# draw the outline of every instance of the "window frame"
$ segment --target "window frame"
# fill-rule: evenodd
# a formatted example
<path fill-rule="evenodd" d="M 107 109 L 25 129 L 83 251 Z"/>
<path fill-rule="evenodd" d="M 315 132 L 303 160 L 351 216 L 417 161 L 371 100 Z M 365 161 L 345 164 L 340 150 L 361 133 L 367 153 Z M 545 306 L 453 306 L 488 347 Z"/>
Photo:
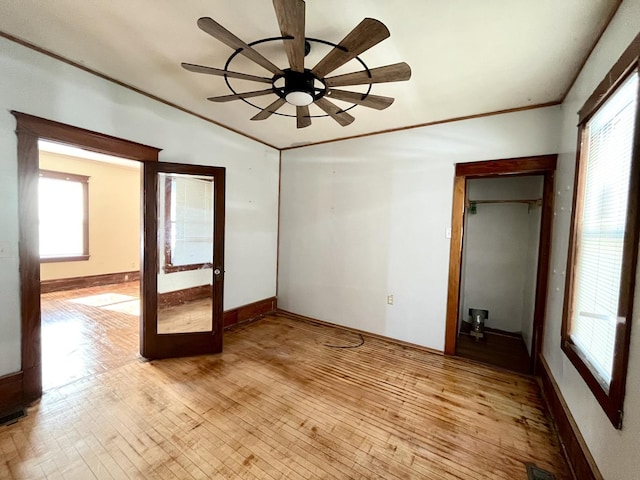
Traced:
<path fill-rule="evenodd" d="M 171 233 L 171 197 L 173 194 L 171 176 L 166 176 L 164 184 L 165 191 L 164 220 L 164 260 L 163 271 L 166 273 L 171 273 L 197 270 L 202 269 L 213 268 L 213 262 L 182 265 L 172 265 Z"/>
<path fill-rule="evenodd" d="M 83 253 L 79 255 L 65 255 L 44 257 L 39 256 L 40 263 L 51 263 L 81 261 L 87 261 L 90 259 L 89 248 L 89 191 L 88 193 L 89 176 L 44 169 L 39 169 L 39 173 L 38 178 L 48 178 L 72 181 L 82 185 L 83 193 Z"/>
<path fill-rule="evenodd" d="M 640 33 L 633 41 L 586 102 L 579 113 L 578 134 L 578 146 L 576 158 L 573 204 L 566 273 L 566 278 L 561 338 L 561 348 L 585 381 L 615 428 L 622 429 L 624 395 L 628 363 L 631 328 L 633 321 L 633 306 L 638 255 L 638 243 L 640 239 L 639 197 L 640 191 L 640 86 L 637 93 L 638 97 L 636 106 L 625 230 L 618 310 L 618 316 L 626 318 L 626 323 L 617 323 L 613 360 L 612 378 L 608 389 L 593 372 L 583 354 L 572 342 L 569 334 L 570 330 L 575 291 L 578 239 L 581 232 L 581 220 L 583 209 L 587 159 L 587 147 L 584 143 L 587 136 L 587 123 L 616 91 L 629 76 L 638 71 L 640 52 Z"/>

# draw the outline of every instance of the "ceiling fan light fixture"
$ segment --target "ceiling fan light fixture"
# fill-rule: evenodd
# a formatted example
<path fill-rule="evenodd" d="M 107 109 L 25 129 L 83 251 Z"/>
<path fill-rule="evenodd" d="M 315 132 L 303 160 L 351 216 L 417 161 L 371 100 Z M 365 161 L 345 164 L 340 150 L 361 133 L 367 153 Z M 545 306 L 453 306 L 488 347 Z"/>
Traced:
<path fill-rule="evenodd" d="M 305 36 L 305 0 L 272 0 L 282 36 L 265 38 L 246 43 L 210 17 L 201 17 L 197 23 L 201 30 L 234 50 L 227 60 L 224 69 L 186 63 L 182 63 L 183 68 L 194 72 L 222 76 L 232 94 L 206 98 L 214 102 L 240 100 L 261 111 L 250 120 L 265 120 L 274 114 L 289 117 L 295 117 L 297 129 L 311 126 L 311 118 L 329 116 L 344 128 L 356 119 L 347 112 L 358 105 L 379 110 L 389 107 L 393 102 L 393 98 L 370 94 L 372 84 L 402 81 L 408 80 L 411 75 L 410 67 L 405 62 L 369 69 L 359 56 L 391 35 L 383 22 L 372 18 L 365 18 L 345 36 L 339 44 Z M 256 45 L 276 41 L 282 41 L 290 68 L 281 69 L 252 47 Z M 273 73 L 272 78 L 228 70 L 229 65 L 238 54 Z M 333 47 L 312 69 L 305 68 L 305 59 L 311 48 L 311 41 Z M 229 78 L 271 84 L 271 89 L 242 92 L 237 92 L 229 82 Z M 364 70 L 326 77 L 353 60 L 359 62 Z M 265 108 L 252 103 L 248 99 L 274 93 L 278 98 Z M 333 88 L 351 85 L 369 85 L 365 94 Z M 295 106 L 295 115 L 277 112 L 286 103 Z M 308 108 L 313 103 L 327 115 L 311 115 Z M 334 99 L 354 104 L 343 109 L 329 100 L 329 96 Z"/>
<path fill-rule="evenodd" d="M 304 91 L 292 91 L 286 94 L 285 99 L 289 104 L 296 106 L 307 106 L 313 103 L 314 99 L 313 95 L 308 92 Z"/>

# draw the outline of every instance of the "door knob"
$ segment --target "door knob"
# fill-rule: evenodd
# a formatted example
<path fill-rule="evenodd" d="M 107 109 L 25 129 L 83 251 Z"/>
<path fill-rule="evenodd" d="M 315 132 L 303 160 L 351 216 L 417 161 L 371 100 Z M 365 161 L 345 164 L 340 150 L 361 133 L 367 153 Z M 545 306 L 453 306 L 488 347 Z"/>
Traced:
<path fill-rule="evenodd" d="M 219 268 L 215 268 L 217 269 L 214 269 L 213 273 L 216 275 L 220 275 L 221 274 L 221 270 Z"/>

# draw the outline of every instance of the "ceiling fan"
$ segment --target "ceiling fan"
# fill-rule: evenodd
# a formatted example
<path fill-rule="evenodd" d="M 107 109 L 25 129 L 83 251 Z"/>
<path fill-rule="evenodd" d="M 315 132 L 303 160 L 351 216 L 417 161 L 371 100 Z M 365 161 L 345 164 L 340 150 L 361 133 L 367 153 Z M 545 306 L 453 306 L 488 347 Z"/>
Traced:
<path fill-rule="evenodd" d="M 282 36 L 260 40 L 247 44 L 209 17 L 200 18 L 197 23 L 200 29 L 233 49 L 234 53 L 228 59 L 224 69 L 186 63 L 181 64 L 183 68 L 193 72 L 223 76 L 232 94 L 207 98 L 214 102 L 225 102 L 235 100 L 243 100 L 261 111 L 250 120 L 265 120 L 273 114 L 288 116 L 294 116 L 276 112 L 287 103 L 296 107 L 297 128 L 308 127 L 312 123 L 308 105 L 315 104 L 329 116 L 342 126 L 347 126 L 356 119 L 346 111 L 358 105 L 380 110 L 387 108 L 393 103 L 394 98 L 370 94 L 372 84 L 402 81 L 408 80 L 412 74 L 408 64 L 404 62 L 370 69 L 358 56 L 390 36 L 389 30 L 382 22 L 367 17 L 359 24 L 338 44 L 305 36 L 305 2 L 301 0 L 272 0 Z M 281 69 L 255 49 L 255 45 L 276 40 L 282 41 L 288 60 L 289 68 Z M 231 61 L 239 53 L 272 73 L 271 77 L 254 75 L 227 70 Z M 312 69 L 305 68 L 304 60 L 311 47 L 311 42 L 320 43 L 333 47 Z M 265 89 L 238 93 L 230 86 L 229 77 L 270 85 Z M 355 72 L 330 77 L 326 76 L 355 58 L 364 69 Z M 274 94 L 279 98 L 265 108 L 250 103 L 247 99 Z M 366 94 L 334 88 L 355 85 L 369 85 Z M 333 99 L 353 103 L 351 107 L 342 109 L 328 99 Z"/>

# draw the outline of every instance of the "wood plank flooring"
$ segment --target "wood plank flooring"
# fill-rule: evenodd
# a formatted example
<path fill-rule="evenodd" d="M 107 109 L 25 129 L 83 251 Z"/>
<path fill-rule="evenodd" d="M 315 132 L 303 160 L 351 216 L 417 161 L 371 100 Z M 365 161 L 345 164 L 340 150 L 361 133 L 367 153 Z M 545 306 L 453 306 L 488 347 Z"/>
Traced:
<path fill-rule="evenodd" d="M 177 333 L 200 332 L 211 331 L 213 323 L 212 312 L 212 298 L 206 298 L 183 303 L 184 304 L 159 309 L 158 314 L 158 334 L 164 334 Z"/>
<path fill-rule="evenodd" d="M 139 281 L 119 284 L 48 293 L 41 296 L 42 320 L 43 387 L 45 391 L 58 387 L 85 377 L 104 372 L 136 360 L 139 352 Z"/>
<path fill-rule="evenodd" d="M 530 358 L 525 344 L 521 336 L 509 335 L 487 331 L 485 331 L 485 337 L 477 342 L 474 336 L 462 334 L 458 335 L 456 350 L 456 355 L 465 358 L 526 374 L 530 372 Z"/>
<path fill-rule="evenodd" d="M 340 479 L 527 480 L 525 463 L 531 462 L 556 474 L 558 480 L 571 480 L 534 379 L 454 358 L 432 354 L 365 336 L 362 347 L 349 349 L 330 348 L 325 345 L 351 345 L 359 343 L 357 335 L 335 328 L 273 315 L 225 333 L 224 354 L 144 362 L 130 352 L 127 360 L 58 388 L 51 388 L 20 422 L 0 429 L 0 479 L 223 479 L 336 478 Z"/>

